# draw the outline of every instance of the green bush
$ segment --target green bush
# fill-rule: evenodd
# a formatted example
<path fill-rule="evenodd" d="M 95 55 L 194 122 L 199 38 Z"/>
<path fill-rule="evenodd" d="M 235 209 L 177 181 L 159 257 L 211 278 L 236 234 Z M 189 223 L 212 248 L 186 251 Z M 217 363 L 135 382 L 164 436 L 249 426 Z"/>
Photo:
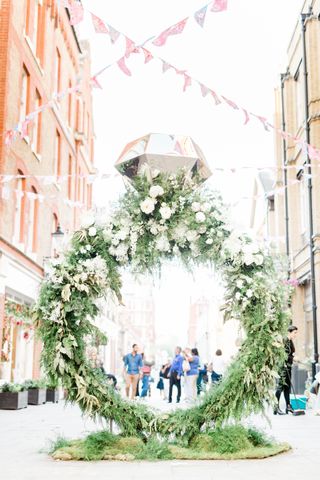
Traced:
<path fill-rule="evenodd" d="M 4 383 L 0 388 L 0 392 L 6 392 L 15 393 L 26 390 L 26 387 L 22 384 L 8 383 Z"/>
<path fill-rule="evenodd" d="M 28 379 L 30 380 L 26 380 L 23 384 L 27 390 L 34 389 L 41 389 L 46 388 L 46 380 L 44 379 Z"/>
<path fill-rule="evenodd" d="M 190 446 L 195 449 L 210 452 L 216 452 L 222 454 L 235 453 L 244 450 L 249 449 L 254 445 L 250 442 L 248 431 L 243 427 L 239 425 L 234 425 L 221 428 L 217 428 L 204 434 L 200 434 L 194 437 Z"/>
<path fill-rule="evenodd" d="M 265 433 L 259 430 L 252 427 L 249 427 L 247 431 L 248 438 L 252 445 L 256 447 L 266 447 L 271 446 L 273 442 L 272 442 L 270 438 L 267 437 Z"/>
<path fill-rule="evenodd" d="M 147 442 L 138 452 L 135 452 L 135 458 L 142 460 L 169 460 L 174 458 L 169 448 L 167 443 L 161 442 L 155 437 L 150 437 Z"/>
<path fill-rule="evenodd" d="M 83 443 L 83 449 L 86 459 L 91 460 L 97 460 L 103 458 L 103 455 L 106 449 L 111 447 L 115 444 L 117 440 L 117 436 L 107 431 L 102 431 L 100 432 L 96 432 L 89 435 L 86 438 Z"/>

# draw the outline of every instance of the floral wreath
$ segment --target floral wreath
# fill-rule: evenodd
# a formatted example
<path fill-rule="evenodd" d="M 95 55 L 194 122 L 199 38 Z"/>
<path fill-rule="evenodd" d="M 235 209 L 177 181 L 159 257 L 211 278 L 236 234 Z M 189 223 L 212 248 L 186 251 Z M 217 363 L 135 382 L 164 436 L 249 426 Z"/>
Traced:
<path fill-rule="evenodd" d="M 114 420 L 125 434 L 132 435 L 156 432 L 163 436 L 174 434 L 191 438 L 204 426 L 210 424 L 220 425 L 230 419 L 240 419 L 250 414 L 263 411 L 268 403 L 273 401 L 273 387 L 284 352 L 282 339 L 287 327 L 288 286 L 283 280 L 280 265 L 265 248 L 258 245 L 248 236 L 232 228 L 227 219 L 226 209 L 219 194 L 211 191 L 183 170 L 175 174 L 147 171 L 136 176 L 108 218 L 88 217 L 80 229 L 73 236 L 67 251 L 52 263 L 51 269 L 43 283 L 35 313 L 36 324 L 44 345 L 42 361 L 51 381 L 60 380 L 67 391 L 68 400 L 78 403 L 84 413 Z M 189 409 L 159 414 L 147 406 L 126 400 L 102 381 L 100 375 L 90 364 L 86 356 L 86 339 L 98 331 L 93 321 L 99 310 L 99 299 L 111 291 L 121 300 L 121 284 L 120 267 L 129 266 L 135 272 L 153 272 L 161 267 L 162 260 L 177 258 L 190 270 L 196 265 L 214 265 L 221 274 L 225 285 L 227 315 L 239 319 L 245 334 L 240 350 L 220 384 L 206 395 L 200 403 Z"/>

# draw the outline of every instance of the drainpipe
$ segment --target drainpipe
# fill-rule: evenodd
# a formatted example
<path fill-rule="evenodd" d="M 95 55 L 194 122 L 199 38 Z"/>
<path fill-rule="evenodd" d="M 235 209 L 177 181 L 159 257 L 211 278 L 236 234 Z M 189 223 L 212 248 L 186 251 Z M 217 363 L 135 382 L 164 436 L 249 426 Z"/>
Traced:
<path fill-rule="evenodd" d="M 289 230 L 289 216 L 288 193 L 288 183 L 287 160 L 286 141 L 283 137 L 282 147 L 283 145 L 283 178 L 285 190 L 285 225 L 286 247 L 286 253 L 288 260 L 288 268 L 287 277 L 289 280 L 291 274 L 290 255 Z M 285 116 L 284 93 L 284 82 L 288 74 L 281 74 L 281 96 L 282 118 L 282 129 L 284 133 L 286 129 Z"/>
<path fill-rule="evenodd" d="M 310 273 L 312 308 L 313 334 L 314 340 L 314 359 L 312 363 L 312 374 L 314 379 L 316 372 L 316 367 L 319 359 L 318 344 L 317 319 L 316 287 L 315 280 L 315 268 L 314 245 L 313 218 L 312 180 L 312 169 L 311 160 L 308 151 L 306 153 L 306 162 L 308 177 L 308 199 L 309 221 L 309 239 L 310 261 Z M 307 14 L 301 14 L 302 40 L 302 57 L 304 81 L 305 105 L 305 138 L 307 143 L 310 144 L 310 133 L 309 110 L 308 72 L 307 65 L 306 42 L 306 19 L 311 16 L 311 11 Z"/>

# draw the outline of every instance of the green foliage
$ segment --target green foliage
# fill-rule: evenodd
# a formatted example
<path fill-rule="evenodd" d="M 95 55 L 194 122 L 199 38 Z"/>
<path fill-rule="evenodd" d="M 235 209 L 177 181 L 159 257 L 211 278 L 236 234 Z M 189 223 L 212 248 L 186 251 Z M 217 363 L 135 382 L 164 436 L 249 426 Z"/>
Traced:
<path fill-rule="evenodd" d="M 154 435 L 149 436 L 144 443 L 139 437 L 126 437 L 114 435 L 106 431 L 96 432 L 91 434 L 83 440 L 68 441 L 62 437 L 58 437 L 56 441 L 51 444 L 50 453 L 55 459 L 66 460 L 84 460 L 88 461 L 107 460 L 120 460 L 124 461 L 141 460 L 153 461 L 158 460 L 185 459 L 226 459 L 249 458 L 263 458 L 280 453 L 289 449 L 288 445 L 279 444 L 268 442 L 262 433 L 252 429 L 246 429 L 238 425 L 223 428 L 196 435 L 187 447 L 177 441 L 172 444 L 164 440 L 160 440 Z"/>
<path fill-rule="evenodd" d="M 42 389 L 46 388 L 46 385 L 47 383 L 45 379 L 38 379 L 34 380 L 30 379 L 31 380 L 26 380 L 23 384 L 26 390 L 35 389 Z"/>
<path fill-rule="evenodd" d="M 4 384 L 0 386 L 0 392 L 6 392 L 15 393 L 19 392 L 24 391 L 27 389 L 25 385 L 23 384 L 8 383 L 4 383 Z"/>
<path fill-rule="evenodd" d="M 156 435 L 164 438 L 169 436 L 182 437 L 186 442 L 195 437 L 203 427 L 208 428 L 213 423 L 219 428 L 231 419 L 238 421 L 249 414 L 261 412 L 274 400 L 272 390 L 284 357 L 283 339 L 288 323 L 288 292 L 279 263 L 265 248 L 257 245 L 246 235 L 242 235 L 230 228 L 221 197 L 193 181 L 182 171 L 175 175 L 160 174 L 154 179 L 146 175 L 137 176 L 107 221 L 88 220 L 87 225 L 74 234 L 68 251 L 52 264 L 52 271 L 43 283 L 34 313 L 35 326 L 43 343 L 42 364 L 51 383 L 59 382 L 66 389 L 69 401 L 78 403 L 82 411 L 94 417 L 113 419 L 126 437 Z M 191 272 L 195 265 L 215 265 L 220 272 L 226 287 L 226 316 L 238 319 L 245 333 L 245 339 L 238 354 L 221 383 L 206 395 L 200 404 L 187 410 L 177 410 L 165 415 L 157 414 L 146 406 L 127 401 L 102 381 L 98 371 L 91 366 L 86 357 L 87 338 L 102 340 L 92 321 L 99 312 L 97 300 L 112 292 L 121 302 L 120 266 L 130 266 L 134 272 L 158 272 L 164 260 L 177 257 Z"/>

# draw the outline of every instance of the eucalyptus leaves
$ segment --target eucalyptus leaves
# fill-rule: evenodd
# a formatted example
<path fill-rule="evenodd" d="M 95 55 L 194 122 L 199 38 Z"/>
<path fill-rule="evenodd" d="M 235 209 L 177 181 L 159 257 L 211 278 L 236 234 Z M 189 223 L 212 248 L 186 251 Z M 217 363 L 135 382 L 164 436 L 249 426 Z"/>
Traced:
<path fill-rule="evenodd" d="M 249 237 L 238 232 L 229 225 L 225 209 L 219 195 L 203 188 L 182 171 L 175 175 L 160 173 L 152 176 L 138 175 L 109 218 L 87 217 L 81 230 L 74 234 L 67 252 L 53 263 L 51 271 L 43 284 L 35 314 L 39 331 L 44 344 L 42 361 L 52 381 L 60 379 L 67 390 L 69 400 L 78 402 L 83 411 L 115 420 L 126 434 L 158 432 L 163 435 L 182 434 L 190 439 L 204 424 L 220 424 L 231 418 L 240 418 L 248 413 L 261 411 L 272 397 L 271 392 L 283 354 L 282 336 L 287 326 L 286 310 L 287 292 L 279 268 L 267 251 L 254 243 Z M 214 265 L 220 271 L 226 286 L 226 308 L 229 316 L 240 320 L 246 334 L 246 338 L 224 381 L 208 395 L 200 405 L 166 415 L 157 415 L 145 406 L 127 402 L 102 382 L 98 372 L 90 367 L 85 354 L 85 337 L 97 333 L 93 321 L 98 312 L 98 299 L 111 290 L 121 300 L 120 266 L 129 266 L 136 272 L 154 272 L 165 258 L 178 258 L 190 271 L 195 264 Z"/>

